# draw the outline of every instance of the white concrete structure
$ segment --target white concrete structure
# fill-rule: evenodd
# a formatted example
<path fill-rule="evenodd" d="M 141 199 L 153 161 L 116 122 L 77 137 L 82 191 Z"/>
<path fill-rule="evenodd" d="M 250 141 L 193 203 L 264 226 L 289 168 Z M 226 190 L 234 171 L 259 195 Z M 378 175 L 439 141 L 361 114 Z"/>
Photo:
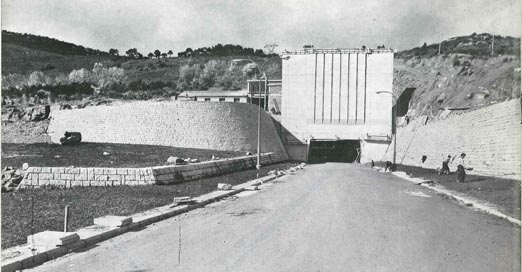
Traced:
<path fill-rule="evenodd" d="M 208 91 L 187 91 L 183 92 L 178 96 L 178 100 L 187 100 L 205 102 L 203 101 L 218 102 L 228 102 L 245 103 L 249 102 L 248 90 L 232 91 L 210 90 Z"/>
<path fill-rule="evenodd" d="M 391 140 L 393 97 L 389 94 L 377 94 L 378 90 L 392 92 L 393 76 L 393 51 L 389 49 L 318 49 L 308 48 L 302 51 L 286 52 L 282 56 L 290 58 L 283 61 L 281 123 L 286 131 L 282 134 L 290 156 L 296 159 L 305 160 L 310 158 L 316 146 L 325 157 L 336 152 L 339 158 L 332 160 L 353 161 L 357 157 L 362 162 L 381 160 Z M 334 150 L 340 146 L 344 146 L 345 151 Z M 343 154 L 347 149 L 350 155 Z"/>

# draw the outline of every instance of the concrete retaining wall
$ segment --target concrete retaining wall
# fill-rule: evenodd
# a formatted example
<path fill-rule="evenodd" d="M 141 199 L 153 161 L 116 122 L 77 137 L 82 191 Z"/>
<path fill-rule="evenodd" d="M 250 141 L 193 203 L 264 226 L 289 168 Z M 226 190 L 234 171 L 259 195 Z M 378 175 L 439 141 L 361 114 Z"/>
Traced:
<path fill-rule="evenodd" d="M 154 167 L 151 169 L 157 184 L 171 184 L 200 178 L 208 176 L 220 175 L 246 169 L 252 169 L 256 167 L 257 160 L 256 156 L 245 156 L 215 161 L 211 161 L 188 165 L 172 166 L 162 166 Z M 261 155 L 260 161 L 261 165 L 264 165 L 282 161 L 283 159 L 280 154 L 272 154 Z"/>
<path fill-rule="evenodd" d="M 256 156 L 254 155 L 205 162 L 187 165 L 162 166 L 143 168 L 80 168 L 58 167 L 29 167 L 25 176 L 19 188 L 37 188 L 47 186 L 55 186 L 67 188 L 73 187 L 139 185 L 158 184 L 172 184 L 196 179 L 209 176 L 221 175 L 233 172 L 254 168 L 256 164 Z M 275 153 L 267 153 L 261 155 L 261 165 L 271 164 L 283 161 L 287 158 Z"/>
<path fill-rule="evenodd" d="M 257 152 L 257 130 L 258 110 L 255 105 L 243 103 L 225 103 L 182 101 L 169 101 L 163 102 L 139 101 L 119 105 L 90 107 L 82 109 L 56 111 L 52 112 L 52 117 L 48 130 L 53 142 L 58 143 L 65 131 L 73 131 L 82 133 L 82 141 L 87 142 L 97 142 L 157 145 L 204 149 L 244 151 Z M 274 152 L 286 156 L 284 148 L 272 121 L 268 114 L 262 111 L 261 120 L 261 152 Z"/>
<path fill-rule="evenodd" d="M 451 117 L 445 120 L 429 122 L 425 125 L 425 118 L 420 118 L 412 122 L 407 126 L 398 130 L 397 153 L 397 161 L 402 164 L 420 166 L 421 157 L 426 154 L 427 160 L 422 166 L 428 168 L 436 168 L 441 167 L 442 161 L 448 155 L 457 156 L 463 152 L 467 154 L 466 161 L 474 169 L 473 173 L 501 177 L 511 177 L 520 179 L 521 171 L 521 145 L 522 133 L 520 100 L 516 99 L 482 108 L 478 110 Z M 394 146 L 390 145 L 383 160 L 392 160 Z M 451 162 L 450 167 L 451 171 L 456 171 L 456 165 Z"/>

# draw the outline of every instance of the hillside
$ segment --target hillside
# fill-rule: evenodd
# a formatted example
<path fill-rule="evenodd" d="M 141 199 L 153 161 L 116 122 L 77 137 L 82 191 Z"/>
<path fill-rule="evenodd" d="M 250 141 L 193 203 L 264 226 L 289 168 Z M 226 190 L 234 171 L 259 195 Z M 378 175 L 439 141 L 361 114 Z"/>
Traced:
<path fill-rule="evenodd" d="M 448 114 L 447 109 L 473 110 L 494 103 L 520 97 L 520 38 L 495 36 L 495 54 L 491 57 L 491 42 L 492 36 L 488 34 L 473 35 L 453 38 L 442 42 L 441 55 L 438 54 L 438 44 L 428 45 L 407 50 L 396 53 L 394 64 L 394 93 L 401 93 L 407 88 L 415 88 L 410 103 L 409 111 L 410 116 L 428 115 L 434 117 Z"/>
<path fill-rule="evenodd" d="M 493 36 L 487 33 L 479 34 L 474 33 L 468 36 L 463 36 L 455 37 L 433 44 L 428 45 L 425 43 L 420 47 L 416 47 L 411 49 L 398 52 L 395 54 L 395 58 L 400 59 L 409 59 L 413 57 L 418 57 L 427 58 L 434 57 L 439 55 L 439 44 L 440 46 L 440 54 L 444 55 L 453 54 L 462 54 L 471 55 L 477 57 L 486 57 L 491 56 L 492 52 L 491 47 L 493 43 L 494 49 L 494 55 L 520 55 L 520 38 L 516 38 L 508 36 L 495 35 L 493 41 Z"/>
<path fill-rule="evenodd" d="M 234 45 L 218 45 L 180 52 L 181 57 L 135 58 L 109 55 L 109 53 L 45 37 L 2 31 L 2 74 L 4 78 L 2 85 L 3 95 L 30 95 L 42 88 L 39 84 L 47 85 L 47 89 L 51 91 L 59 89 L 61 94 L 67 93 L 68 78 L 73 70 L 84 76 L 73 83 L 83 82 L 97 86 L 100 80 L 104 82 L 104 94 L 113 98 L 136 99 L 147 99 L 155 97 L 170 96 L 177 92 L 188 90 L 202 90 L 212 87 L 220 87 L 231 90 L 245 87 L 247 78 L 252 75 L 244 75 L 248 62 L 234 63 L 235 59 L 249 59 L 261 65 L 271 59 L 271 62 L 265 69 L 269 78 L 281 78 L 281 61 L 272 59 L 261 51 Z M 396 53 L 394 68 L 394 91 L 399 94 L 407 88 L 415 88 L 410 105 L 410 115 L 428 114 L 437 115 L 445 108 L 476 108 L 508 99 L 520 97 L 520 48 L 520 38 L 495 36 L 494 47 L 494 56 L 491 56 L 492 34 L 474 34 L 467 36 L 455 37 L 442 41 L 439 55 L 439 44 L 425 45 Z M 103 68 L 119 67 L 117 80 L 101 78 L 93 80 L 94 63 L 102 63 Z M 8 91 L 20 84 L 26 88 L 16 92 Z M 32 77 L 28 76 L 36 71 L 42 72 Z M 53 89 L 53 84 L 62 86 Z M 85 97 L 84 95 L 72 99 Z M 70 92 L 76 92 L 74 88 Z"/>
<path fill-rule="evenodd" d="M 84 47 L 83 46 L 70 43 L 47 37 L 30 34 L 24 34 L 2 30 L 2 43 L 10 44 L 19 46 L 27 48 L 61 55 L 66 56 L 71 55 L 75 56 L 84 55 L 95 56 L 93 55 L 102 56 L 108 56 L 110 53 L 98 50 Z"/>
<path fill-rule="evenodd" d="M 2 75 L 15 74 L 28 74 L 34 71 L 44 71 L 50 75 L 56 75 L 60 73 L 68 73 L 74 69 L 78 69 L 83 68 L 88 69 L 92 69 L 94 63 L 104 63 L 110 66 L 122 61 L 122 59 L 114 56 L 111 56 L 106 52 L 81 46 L 51 38 L 34 35 L 11 32 L 2 30 Z"/>

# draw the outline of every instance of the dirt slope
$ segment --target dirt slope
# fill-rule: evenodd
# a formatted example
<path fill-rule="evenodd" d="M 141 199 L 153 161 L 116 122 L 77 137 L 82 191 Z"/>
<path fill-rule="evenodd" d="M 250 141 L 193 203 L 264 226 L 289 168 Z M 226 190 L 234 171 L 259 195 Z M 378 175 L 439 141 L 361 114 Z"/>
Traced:
<path fill-rule="evenodd" d="M 501 55 L 493 57 L 480 57 L 463 54 L 450 54 L 425 58 L 415 57 L 404 59 L 395 59 L 394 68 L 394 93 L 400 93 L 407 88 L 416 88 L 410 103 L 410 116 L 426 115 L 438 116 L 447 108 L 467 108 L 474 109 L 507 100 L 520 97 L 520 59 L 512 55 Z"/>

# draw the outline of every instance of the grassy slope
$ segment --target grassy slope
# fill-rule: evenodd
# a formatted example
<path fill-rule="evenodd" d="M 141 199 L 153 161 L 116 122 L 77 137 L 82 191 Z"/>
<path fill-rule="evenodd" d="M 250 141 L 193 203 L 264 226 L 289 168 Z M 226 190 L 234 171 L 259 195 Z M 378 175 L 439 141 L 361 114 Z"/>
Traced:
<path fill-rule="evenodd" d="M 75 69 L 85 68 L 90 70 L 97 61 L 105 64 L 108 66 L 112 66 L 121 61 L 116 58 L 105 56 L 67 56 L 29 48 L 2 42 L 2 75 L 17 73 L 20 74 L 29 74 L 34 71 L 40 71 L 48 63 L 56 68 L 44 72 L 48 75 L 55 75 L 59 73 L 63 73 L 67 74 L 71 71 Z"/>
<path fill-rule="evenodd" d="M 63 212 L 65 205 L 70 205 L 69 229 L 72 231 L 93 224 L 93 218 L 109 215 L 129 215 L 171 203 L 174 197 L 185 196 L 198 196 L 216 190 L 217 183 L 227 183 L 236 185 L 256 178 L 256 169 L 236 173 L 168 186 L 151 185 L 147 186 L 89 187 L 82 188 L 66 189 L 23 190 L 10 194 L 2 194 L 1 211 L 1 228 L 2 232 L 1 241 L 2 249 L 21 244 L 26 243 L 26 237 L 31 234 L 31 229 L 34 225 L 34 233 L 49 230 L 59 231 L 63 229 Z M 287 168 L 293 164 L 287 163 L 281 163 L 262 167 L 260 175 L 265 177 L 270 170 Z M 31 211 L 31 199 L 35 208 Z M 35 219 L 31 225 L 31 213 Z"/>
<path fill-rule="evenodd" d="M 245 155 L 245 152 L 233 151 L 226 151 L 210 150 L 164 146 L 120 144 L 100 143 L 84 143 L 72 146 L 64 146 L 56 144 L 37 143 L 33 144 L 18 144 L 2 143 L 2 165 L 20 167 L 25 161 L 31 166 L 66 167 L 73 165 L 77 167 L 146 167 L 164 165 L 170 156 L 197 159 L 201 161 L 209 161 L 213 155 L 223 158 L 226 158 Z M 102 155 L 107 151 L 110 155 Z"/>

